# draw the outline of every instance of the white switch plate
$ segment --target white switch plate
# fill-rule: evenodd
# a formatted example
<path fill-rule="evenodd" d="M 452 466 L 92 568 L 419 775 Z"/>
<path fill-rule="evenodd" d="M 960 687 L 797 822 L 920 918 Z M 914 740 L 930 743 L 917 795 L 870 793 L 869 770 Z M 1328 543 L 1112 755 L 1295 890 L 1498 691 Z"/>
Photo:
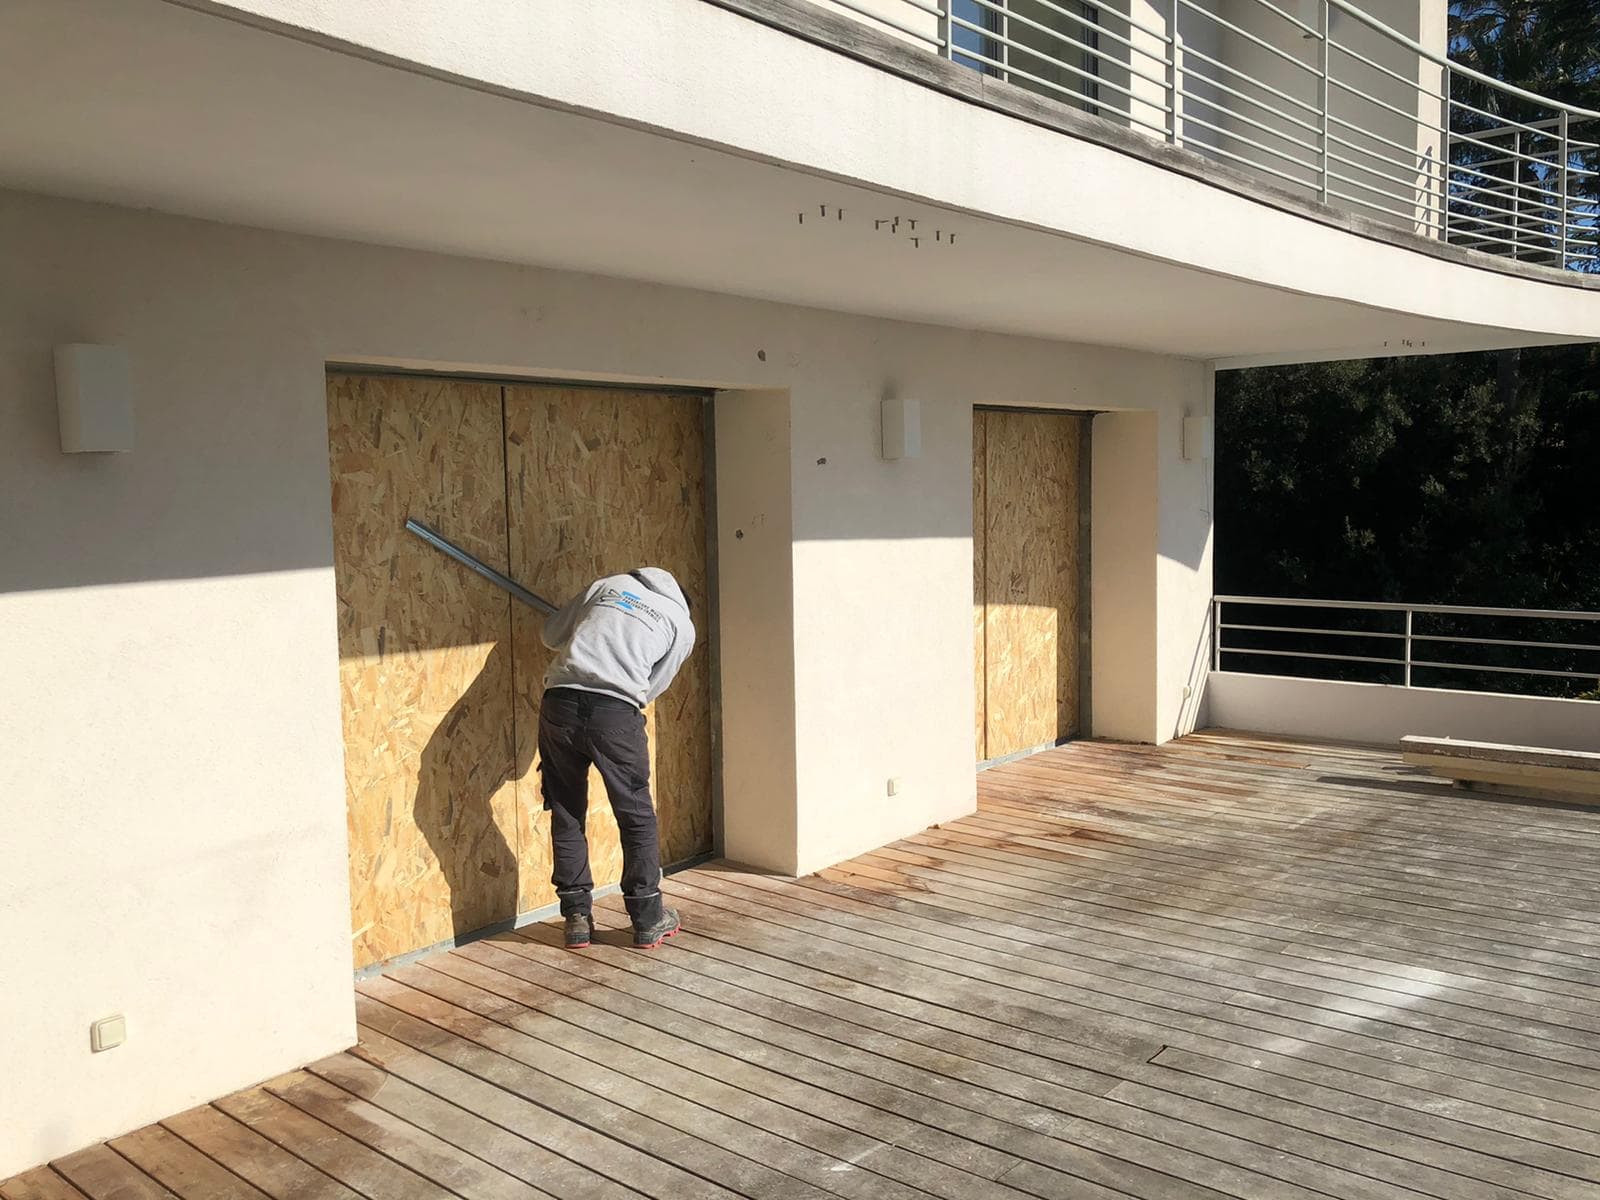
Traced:
<path fill-rule="evenodd" d="M 887 782 L 887 795 L 894 796 L 898 793 L 900 781 L 897 777 L 890 777 Z"/>
<path fill-rule="evenodd" d="M 91 1027 L 91 1043 L 92 1051 L 97 1053 L 122 1045 L 126 1039 L 126 1021 L 124 1015 L 118 1014 L 94 1022 Z"/>

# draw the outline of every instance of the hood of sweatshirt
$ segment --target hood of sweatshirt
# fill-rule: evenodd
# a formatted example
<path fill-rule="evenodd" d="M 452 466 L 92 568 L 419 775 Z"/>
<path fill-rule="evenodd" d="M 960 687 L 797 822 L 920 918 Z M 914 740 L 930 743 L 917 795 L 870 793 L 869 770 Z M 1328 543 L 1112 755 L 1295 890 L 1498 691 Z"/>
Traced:
<path fill-rule="evenodd" d="M 628 573 L 651 590 L 673 601 L 688 614 L 689 605 L 681 588 L 672 574 L 663 568 L 653 567 L 642 567 Z"/>

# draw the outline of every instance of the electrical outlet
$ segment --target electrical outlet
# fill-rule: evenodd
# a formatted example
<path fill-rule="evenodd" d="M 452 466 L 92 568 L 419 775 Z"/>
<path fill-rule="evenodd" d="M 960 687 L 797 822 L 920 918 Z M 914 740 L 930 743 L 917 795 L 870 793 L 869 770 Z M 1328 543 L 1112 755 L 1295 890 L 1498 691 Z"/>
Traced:
<path fill-rule="evenodd" d="M 91 1026 L 91 1050 L 96 1053 L 112 1049 L 124 1043 L 127 1035 L 125 1016 L 118 1014 L 94 1022 Z"/>
<path fill-rule="evenodd" d="M 900 783 L 899 777 L 892 777 L 887 780 L 887 795 L 892 797 L 898 794 Z"/>

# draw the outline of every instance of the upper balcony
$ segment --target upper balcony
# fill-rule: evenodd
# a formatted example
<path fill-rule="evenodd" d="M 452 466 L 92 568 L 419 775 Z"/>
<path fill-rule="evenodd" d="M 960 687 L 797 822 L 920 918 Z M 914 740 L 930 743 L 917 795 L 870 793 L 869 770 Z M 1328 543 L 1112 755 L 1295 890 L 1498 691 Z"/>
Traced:
<path fill-rule="evenodd" d="M 789 27 L 916 78 L 939 81 L 978 101 L 1082 135 L 1096 135 L 1075 114 L 1170 145 L 1243 170 L 1250 185 L 1267 185 L 1282 196 L 1369 219 L 1450 245 L 1522 262 L 1595 273 L 1600 262 L 1600 114 L 1508 85 L 1448 60 L 1445 0 L 1292 0 L 930 0 L 815 0 L 816 7 L 846 15 L 880 35 L 866 38 L 790 14 Z M 917 54 L 936 55 L 982 78 L 931 74 Z M 776 4 L 730 4 L 778 20 Z M 1223 187 L 1247 181 L 1213 172 Z"/>
<path fill-rule="evenodd" d="M 875 316 L 1146 351 L 1233 366 L 1600 339 L 1596 198 L 1600 120 L 1447 64 L 1443 0 L 1374 0 L 1368 13 L 1343 0 L 659 0 L 402 0 L 379 7 L 294 0 L 56 0 L 0 10 L 0 109 L 20 119 L 0 123 L 0 186 L 158 209 L 215 220 L 629 278 Z"/>

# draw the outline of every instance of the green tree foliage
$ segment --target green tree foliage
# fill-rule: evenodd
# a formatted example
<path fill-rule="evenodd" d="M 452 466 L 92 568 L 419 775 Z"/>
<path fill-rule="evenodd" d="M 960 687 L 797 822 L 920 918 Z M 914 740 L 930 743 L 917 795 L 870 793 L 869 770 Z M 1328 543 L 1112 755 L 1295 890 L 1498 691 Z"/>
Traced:
<path fill-rule="evenodd" d="M 1217 590 L 1226 593 L 1507 606 L 1600 609 L 1600 346 L 1576 346 L 1486 354 L 1344 362 L 1223 373 L 1218 377 Z"/>

